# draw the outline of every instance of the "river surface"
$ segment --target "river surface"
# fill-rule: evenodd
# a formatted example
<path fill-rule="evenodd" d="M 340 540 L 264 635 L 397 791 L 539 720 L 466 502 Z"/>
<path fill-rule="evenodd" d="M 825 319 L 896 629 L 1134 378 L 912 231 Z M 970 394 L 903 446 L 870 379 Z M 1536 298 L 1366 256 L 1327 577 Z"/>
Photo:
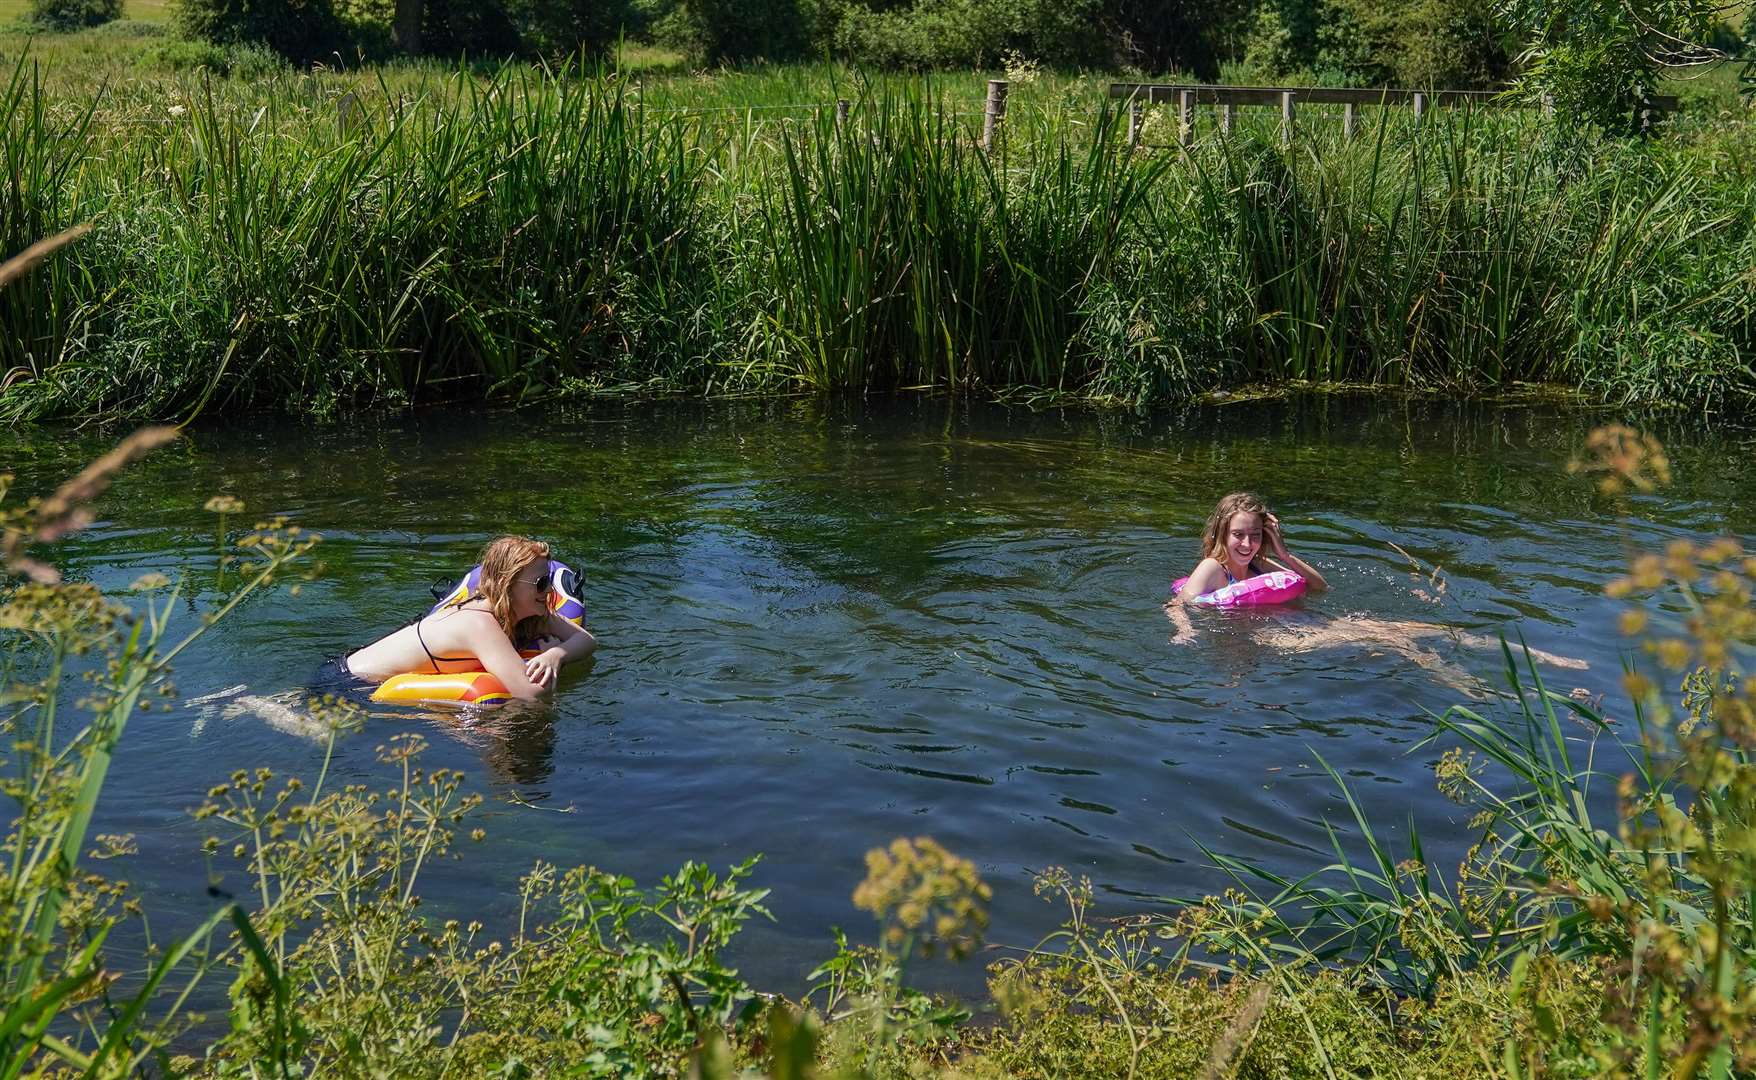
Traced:
<path fill-rule="evenodd" d="M 323 746 L 249 702 L 295 703 L 320 662 L 422 612 L 434 582 L 459 577 L 488 537 L 512 530 L 546 538 L 578 570 L 600 656 L 564 676 L 551 704 L 478 714 L 384 708 L 338 748 L 335 776 L 380 786 L 391 778 L 374 751 L 399 731 L 425 735 L 427 764 L 465 770 L 489 837 L 431 871 L 425 890 L 437 910 L 471 913 L 503 928 L 516 914 L 515 880 L 536 860 L 596 864 L 650 883 L 690 858 L 723 867 L 756 852 L 778 922 L 750 926 L 734 959 L 758 985 L 793 991 L 831 948 L 832 924 L 869 941 L 875 927 L 850 901 L 867 850 L 900 835 L 929 835 L 974 861 L 994 890 L 991 942 L 1031 945 L 1059 916 L 1031 893 L 1032 871 L 1059 864 L 1093 881 L 1101 913 L 1127 914 L 1225 886 L 1199 844 L 1295 872 L 1328 862 L 1323 820 L 1346 827 L 1346 811 L 1317 754 L 1349 780 L 1383 836 L 1400 845 L 1412 820 L 1438 862 L 1455 863 L 1468 816 L 1434 791 L 1427 712 L 1484 697 L 1497 682 L 1499 633 L 1590 666 L 1547 669 L 1552 685 L 1617 700 L 1623 646 L 1602 587 L 1636 546 L 1729 533 L 1756 547 L 1756 479 L 1750 434 L 1662 425 L 1677 482 L 1622 509 L 1564 471 L 1589 429 L 1617 416 L 1547 405 L 1472 405 L 1333 397 L 1214 406 L 1151 414 L 1034 413 L 934 399 L 872 405 L 645 403 L 545 413 L 441 413 L 309 427 L 274 420 L 200 429 L 126 473 L 101 505 L 103 520 L 54 552 L 70 575 L 119 590 L 148 570 L 183 578 L 193 598 L 183 625 L 218 598 L 215 493 L 243 499 L 246 519 L 282 514 L 323 536 L 319 580 L 250 601 L 178 659 L 177 700 L 223 695 L 135 718 L 105 790 L 97 831 L 134 834 L 140 850 L 126 871 L 163 925 L 209 908 L 201 826 L 187 816 L 209 787 L 243 766 L 314 776 Z M 1283 611 L 1198 615 L 1195 641 L 1177 645 L 1161 607 L 1217 497 L 1238 487 L 1260 491 L 1284 520 L 1291 549 L 1319 567 L 1334 587 Z M 110 444 L 99 434 L 34 429 L 0 435 L 22 493 L 42 493 Z M 961 990 L 980 988 L 978 965 L 932 976 Z"/>

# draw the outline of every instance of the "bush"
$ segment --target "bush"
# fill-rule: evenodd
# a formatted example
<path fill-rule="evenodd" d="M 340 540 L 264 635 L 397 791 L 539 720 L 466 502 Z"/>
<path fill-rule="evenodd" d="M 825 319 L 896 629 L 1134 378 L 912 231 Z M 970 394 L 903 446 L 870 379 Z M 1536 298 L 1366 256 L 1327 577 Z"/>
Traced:
<path fill-rule="evenodd" d="M 168 31 L 164 24 L 135 19 L 117 19 L 101 25 L 93 31 L 94 35 L 112 39 L 135 39 L 158 38 L 166 36 Z"/>
<path fill-rule="evenodd" d="M 122 9 L 122 0 L 30 0 L 29 21 L 39 27 L 57 31 L 71 31 L 99 25 L 119 19 Z"/>
<path fill-rule="evenodd" d="M 684 0 L 669 17 L 661 17 L 658 35 L 663 42 L 683 50 L 697 63 L 710 64 L 756 60 L 786 60 L 806 56 L 824 21 L 823 10 L 810 0 Z"/>
<path fill-rule="evenodd" d="M 1060 68 L 1104 64 L 1112 50 L 1102 31 L 1102 0 L 921 0 L 913 7 L 888 10 L 852 6 L 843 13 L 832 37 L 837 51 L 857 61 L 882 67 L 915 70 L 950 67 L 992 67 L 1000 64 L 1005 53 L 1016 53 Z"/>
<path fill-rule="evenodd" d="M 631 4 L 625 0 L 506 0 L 507 14 L 518 35 L 522 51 L 546 57 L 559 57 L 581 52 L 594 56 L 604 55 L 636 17 Z"/>
<path fill-rule="evenodd" d="M 1282 79 L 1299 72 L 1316 74 L 1319 82 L 1361 86 L 1389 85 L 1418 88 L 1470 89 L 1499 87 L 1510 74 L 1512 53 L 1506 33 L 1495 19 L 1492 0 L 1289 0 L 1261 7 L 1248 40 L 1245 65 L 1259 77 Z"/>
<path fill-rule="evenodd" d="M 178 71 L 205 69 L 217 75 L 259 80 L 286 68 L 285 60 L 278 54 L 261 45 L 217 45 L 210 42 L 173 38 L 160 42 L 142 55 L 145 67 Z"/>
<path fill-rule="evenodd" d="M 1417 88 L 1482 89 L 1501 86 L 1511 70 L 1511 51 L 1494 17 L 1492 0 L 1409 0 L 1387 4 L 1379 0 L 1331 0 L 1329 16 L 1319 32 L 1319 64 L 1345 73 L 1350 81 L 1366 85 L 1392 85 Z"/>
<path fill-rule="evenodd" d="M 175 25 L 182 37 L 223 46 L 261 45 L 295 62 L 308 62 L 346 48 L 339 21 L 329 0 L 175 0 Z"/>

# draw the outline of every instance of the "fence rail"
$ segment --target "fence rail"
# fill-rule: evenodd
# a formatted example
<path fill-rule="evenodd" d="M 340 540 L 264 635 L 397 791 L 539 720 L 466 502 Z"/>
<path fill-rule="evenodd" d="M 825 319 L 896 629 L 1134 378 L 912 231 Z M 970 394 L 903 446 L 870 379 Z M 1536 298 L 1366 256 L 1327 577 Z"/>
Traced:
<path fill-rule="evenodd" d="M 1220 106 L 1222 131 L 1230 132 L 1238 106 L 1278 106 L 1281 112 L 1282 138 L 1290 142 L 1298 104 L 1343 105 L 1344 134 L 1350 138 L 1354 134 L 1359 106 L 1409 106 L 1418 120 L 1429 107 L 1529 107 L 1528 103 L 1494 91 L 1444 90 L 1422 91 L 1394 88 L 1269 87 L 1190 84 L 1113 83 L 1108 86 L 1108 98 L 1130 101 L 1128 142 L 1138 146 L 1146 105 L 1177 104 L 1180 114 L 1180 140 L 1185 147 L 1192 141 L 1197 105 Z M 1643 121 L 1648 123 L 1660 113 L 1676 111 L 1680 99 L 1670 95 L 1654 95 L 1640 103 Z M 1553 105 L 1545 100 L 1543 107 L 1549 110 Z"/>

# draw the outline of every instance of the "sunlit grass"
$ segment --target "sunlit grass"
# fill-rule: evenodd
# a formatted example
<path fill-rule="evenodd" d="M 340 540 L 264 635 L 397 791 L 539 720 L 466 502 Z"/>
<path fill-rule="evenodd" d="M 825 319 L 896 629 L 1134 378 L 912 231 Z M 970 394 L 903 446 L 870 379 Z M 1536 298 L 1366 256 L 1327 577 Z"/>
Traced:
<path fill-rule="evenodd" d="M 123 18 L 151 22 L 168 22 L 171 17 L 171 0 L 124 0 Z M 0 0 L 0 25 L 25 18 L 30 10 L 29 0 Z"/>
<path fill-rule="evenodd" d="M 1229 139 L 1203 111 L 1192 151 L 1179 150 L 1172 109 L 1148 112 L 1144 146 L 1130 152 L 1103 77 L 1017 72 L 998 143 L 977 148 L 988 72 L 879 76 L 828 63 L 690 72 L 673 53 L 628 45 L 616 65 L 548 73 L 527 65 L 463 69 L 441 60 L 305 72 L 255 59 L 249 78 L 166 69 L 168 38 L 129 34 L 126 27 L 0 41 L 16 66 L 4 143 L 11 179 L 0 228 L 13 248 L 88 218 L 99 225 L 91 243 L 5 301 L 3 416 L 133 414 L 178 420 L 198 408 L 327 410 L 455 399 L 536 400 L 556 393 L 862 391 L 920 387 L 1150 404 L 1246 383 L 1339 382 L 1468 393 L 1553 382 L 1608 399 L 1737 412 L 1756 400 L 1750 357 L 1756 332 L 1756 188 L 1747 172 L 1756 124 L 1725 105 L 1703 105 L 1646 143 L 1597 142 L 1527 111 L 1436 111 L 1418 129 L 1406 109 L 1361 110 L 1361 137 L 1344 144 L 1336 110 L 1304 109 L 1294 144 L 1282 147 L 1275 110 L 1243 110 Z"/>

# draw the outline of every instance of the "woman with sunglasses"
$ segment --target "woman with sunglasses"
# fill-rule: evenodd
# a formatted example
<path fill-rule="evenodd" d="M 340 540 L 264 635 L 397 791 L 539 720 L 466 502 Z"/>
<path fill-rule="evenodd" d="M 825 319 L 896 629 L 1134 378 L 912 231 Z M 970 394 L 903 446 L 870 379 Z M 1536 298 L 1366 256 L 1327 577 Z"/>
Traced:
<path fill-rule="evenodd" d="M 514 698 L 531 699 L 553 688 L 561 665 L 588 656 L 598 644 L 592 634 L 549 610 L 549 545 L 518 536 L 502 536 L 490 542 L 481 552 L 479 585 L 370 645 L 344 655 L 338 663 L 353 677 L 374 684 L 400 674 L 485 670 L 496 677 Z M 518 651 L 520 642 L 534 643 L 539 650 L 527 659 Z"/>

